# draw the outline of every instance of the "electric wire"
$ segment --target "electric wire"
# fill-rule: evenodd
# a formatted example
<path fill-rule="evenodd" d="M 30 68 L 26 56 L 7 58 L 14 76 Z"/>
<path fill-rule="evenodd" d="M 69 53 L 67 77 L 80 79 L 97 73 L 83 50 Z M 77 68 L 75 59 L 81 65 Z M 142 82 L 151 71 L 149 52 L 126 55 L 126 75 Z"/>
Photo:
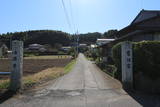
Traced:
<path fill-rule="evenodd" d="M 73 15 L 73 11 L 72 2 L 73 1 L 69 0 L 70 11 L 72 23 L 73 25 L 74 32 L 76 32 L 76 28 L 77 28 L 75 23 L 75 19 Z"/>
<path fill-rule="evenodd" d="M 69 5 L 70 3 L 70 12 L 72 20 L 72 24 L 70 22 L 70 18 L 66 8 L 65 3 L 63 0 L 61 0 L 62 2 L 62 4 L 64 11 L 67 21 L 68 24 L 70 29 L 71 29 L 72 32 L 72 26 L 71 25 L 73 24 L 74 29 L 73 32 L 75 33 L 76 39 L 76 41 L 75 39 L 77 49 L 75 50 L 77 50 L 76 54 L 77 52 L 76 56 L 78 53 L 78 42 L 79 42 L 78 29 L 76 33 L 76 27 L 74 21 L 73 12 L 72 8 L 72 4 L 71 0 L 70 1 Z"/>
<path fill-rule="evenodd" d="M 71 31 L 72 31 L 72 26 L 71 25 L 69 16 L 66 8 L 64 0 L 60 0 L 62 1 L 62 4 L 64 11 L 67 22 L 68 25 Z"/>

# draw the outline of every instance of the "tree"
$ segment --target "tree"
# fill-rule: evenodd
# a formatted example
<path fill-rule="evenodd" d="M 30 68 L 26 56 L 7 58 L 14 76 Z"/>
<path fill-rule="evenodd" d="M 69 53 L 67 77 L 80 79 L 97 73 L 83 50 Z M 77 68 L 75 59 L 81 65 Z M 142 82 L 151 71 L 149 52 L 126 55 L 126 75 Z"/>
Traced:
<path fill-rule="evenodd" d="M 106 38 L 110 38 L 108 39 L 114 38 L 112 39 L 116 38 L 116 33 L 119 31 L 115 29 L 111 30 L 109 30 L 102 35 Z"/>
<path fill-rule="evenodd" d="M 10 40 L 23 40 L 24 42 L 24 46 L 27 47 L 28 47 L 28 45 L 36 43 L 39 44 L 43 45 L 48 44 L 53 47 L 56 45 L 54 44 L 63 44 L 61 45 L 66 46 L 70 45 L 71 39 L 70 40 L 70 35 L 67 33 L 59 31 L 49 30 L 33 30 L 33 31 L 17 32 L 11 33 L 1 34 L 0 37 L 0 41 L 4 42 L 7 46 L 8 48 L 10 45 Z"/>
<path fill-rule="evenodd" d="M 28 45 L 38 43 L 36 44 L 40 44 L 43 45 L 48 44 L 52 47 L 55 47 L 56 44 L 61 44 L 63 46 L 68 46 L 72 44 L 70 43 L 74 43 L 77 39 L 75 35 L 71 35 L 68 33 L 60 31 L 50 30 L 34 30 L 30 31 L 18 32 L 2 34 L 0 36 L 0 41 L 4 42 L 7 46 L 8 47 L 9 47 L 11 42 L 9 41 L 14 40 L 23 40 L 24 42 L 24 47 L 28 47 Z M 103 36 L 102 34 L 98 32 L 95 32 L 93 33 L 80 34 L 78 35 L 79 39 L 79 43 L 82 43 L 90 45 L 90 44 L 94 44 L 96 42 L 97 38 L 102 38 Z"/>
<path fill-rule="evenodd" d="M 96 32 L 92 33 L 80 34 L 79 35 L 79 43 L 92 44 L 94 44 L 97 40 L 97 39 L 102 37 L 102 34 L 98 32 Z"/>
<path fill-rule="evenodd" d="M 57 42 L 54 46 L 54 48 L 58 50 L 62 48 L 62 44 L 58 43 Z"/>

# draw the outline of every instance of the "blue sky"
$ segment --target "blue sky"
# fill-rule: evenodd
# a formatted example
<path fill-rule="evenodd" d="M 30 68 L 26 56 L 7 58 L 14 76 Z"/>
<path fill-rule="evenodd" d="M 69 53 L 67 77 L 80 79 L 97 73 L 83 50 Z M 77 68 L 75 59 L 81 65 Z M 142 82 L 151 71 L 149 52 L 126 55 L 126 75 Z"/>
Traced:
<path fill-rule="evenodd" d="M 71 28 L 68 26 L 62 5 L 62 4 L 61 0 L 1 0 L 0 7 L 0 33 L 31 30 L 41 30 L 46 29 L 55 30 L 59 30 L 70 33 L 74 33 L 78 29 L 79 33 L 94 32 L 100 32 L 102 33 L 110 29 L 121 29 L 126 26 L 130 24 L 131 22 L 136 16 L 140 11 L 143 7 L 143 9 L 152 10 L 160 10 L 160 5 L 159 7 L 160 1 L 158 0 L 64 0 L 69 16 L 70 22 L 72 26 Z M 71 12 L 72 10 L 72 14 L 71 16 Z"/>

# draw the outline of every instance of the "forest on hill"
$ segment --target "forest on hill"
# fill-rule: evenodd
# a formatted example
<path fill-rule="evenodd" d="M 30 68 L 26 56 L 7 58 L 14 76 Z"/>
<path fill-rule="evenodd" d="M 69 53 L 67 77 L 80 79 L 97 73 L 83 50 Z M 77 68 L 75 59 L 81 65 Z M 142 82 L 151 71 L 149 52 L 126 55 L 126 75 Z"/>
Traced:
<path fill-rule="evenodd" d="M 33 43 L 42 44 L 40 45 L 48 44 L 53 47 L 58 44 L 62 45 L 63 46 L 68 46 L 76 40 L 77 35 L 72 35 L 68 33 L 60 31 L 50 30 L 35 30 L 31 31 L 17 32 L 12 33 L 0 34 L 0 42 L 1 42 L 5 43 L 9 48 L 10 46 L 10 41 L 15 40 L 23 40 L 24 42 L 24 46 L 26 47 L 30 44 L 35 44 Z M 114 38 L 113 35 L 113 34 L 117 32 L 117 30 L 109 30 L 103 34 L 98 32 L 82 34 L 78 34 L 79 39 L 79 43 L 94 44 L 96 42 L 97 38 Z"/>

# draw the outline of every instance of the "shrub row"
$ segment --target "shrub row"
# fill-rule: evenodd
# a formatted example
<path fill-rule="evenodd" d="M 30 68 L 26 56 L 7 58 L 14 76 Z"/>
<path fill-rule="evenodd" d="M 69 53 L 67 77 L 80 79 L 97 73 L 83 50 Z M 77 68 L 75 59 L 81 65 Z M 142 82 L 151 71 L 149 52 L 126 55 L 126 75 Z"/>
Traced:
<path fill-rule="evenodd" d="M 134 73 L 144 73 L 142 74 L 152 79 L 158 79 L 160 76 L 160 42 L 158 41 L 145 41 L 141 42 L 133 42 L 133 69 Z M 112 57 L 114 61 L 115 65 L 117 68 L 117 73 L 116 71 L 115 76 L 119 79 L 121 79 L 121 44 L 123 43 L 117 43 L 112 49 Z"/>

